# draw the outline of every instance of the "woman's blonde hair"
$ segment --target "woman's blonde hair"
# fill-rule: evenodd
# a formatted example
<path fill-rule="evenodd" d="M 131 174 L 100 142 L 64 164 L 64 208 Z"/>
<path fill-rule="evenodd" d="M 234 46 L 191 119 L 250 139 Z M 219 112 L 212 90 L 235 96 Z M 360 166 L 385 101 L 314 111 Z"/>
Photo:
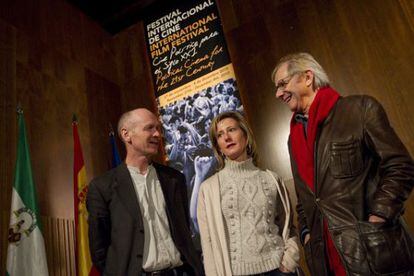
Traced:
<path fill-rule="evenodd" d="M 221 152 L 218 145 L 217 138 L 217 126 L 219 122 L 227 118 L 231 118 L 238 122 L 239 126 L 242 130 L 247 140 L 247 155 L 253 159 L 253 163 L 257 166 L 258 157 L 256 144 L 253 135 L 252 131 L 248 124 L 246 119 L 238 112 L 232 111 L 228 111 L 220 114 L 215 117 L 211 123 L 209 133 L 210 138 L 215 156 L 218 161 L 219 165 L 219 170 L 223 169 L 225 165 L 225 156 Z"/>

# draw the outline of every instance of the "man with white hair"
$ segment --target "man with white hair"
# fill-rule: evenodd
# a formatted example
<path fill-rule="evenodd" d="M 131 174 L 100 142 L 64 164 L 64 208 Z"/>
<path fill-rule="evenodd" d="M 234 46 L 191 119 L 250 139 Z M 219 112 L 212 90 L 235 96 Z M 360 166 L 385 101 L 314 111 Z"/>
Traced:
<path fill-rule="evenodd" d="M 174 169 L 155 163 L 151 159 L 158 151 L 161 141 L 161 126 L 156 116 L 147 109 L 140 108 L 124 113 L 121 117 L 118 124 L 118 133 L 126 148 L 126 159 L 121 165 L 96 178 L 90 183 L 87 198 L 90 250 L 94 265 L 105 275 L 155 275 L 162 276 L 185 275 L 203 275 L 201 260 L 193 245 L 189 228 L 189 221 L 188 200 L 184 175 Z"/>
<path fill-rule="evenodd" d="M 299 53 L 282 57 L 271 75 L 276 87 L 276 97 L 288 106 L 293 113 L 288 144 L 294 181 L 298 199 L 297 211 L 302 242 L 305 248 L 305 256 L 312 275 L 412 275 L 414 268 L 414 244 L 403 224 L 401 217 L 404 210 L 404 203 L 409 196 L 414 184 L 414 166 L 413 161 L 406 149 L 390 125 L 383 107 L 372 97 L 363 95 L 342 97 L 330 86 L 328 77 L 324 70 L 312 56 L 306 53 Z"/>

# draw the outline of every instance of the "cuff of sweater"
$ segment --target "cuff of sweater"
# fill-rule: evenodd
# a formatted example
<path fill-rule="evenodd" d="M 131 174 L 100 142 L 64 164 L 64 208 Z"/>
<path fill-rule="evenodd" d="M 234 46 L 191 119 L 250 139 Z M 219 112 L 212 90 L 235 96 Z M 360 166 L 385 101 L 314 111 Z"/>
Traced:
<path fill-rule="evenodd" d="M 295 237 L 287 240 L 285 244 L 285 249 L 283 257 L 281 262 L 283 266 L 289 270 L 289 271 L 294 272 L 299 265 L 299 258 L 300 260 L 299 251 L 297 237 Z"/>
<path fill-rule="evenodd" d="M 287 258 L 284 257 L 282 260 L 282 265 L 290 272 L 294 272 L 296 271 L 297 265 L 293 263 Z"/>

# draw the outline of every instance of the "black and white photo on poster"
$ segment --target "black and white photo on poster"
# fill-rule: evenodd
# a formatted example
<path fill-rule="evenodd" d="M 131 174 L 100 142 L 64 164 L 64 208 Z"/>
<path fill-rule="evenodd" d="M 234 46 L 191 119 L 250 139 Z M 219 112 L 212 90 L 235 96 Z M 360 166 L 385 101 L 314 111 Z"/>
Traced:
<path fill-rule="evenodd" d="M 196 212 L 198 193 L 201 182 L 214 173 L 216 168 L 216 164 L 209 136 L 209 129 L 212 119 L 219 114 L 226 111 L 235 110 L 242 112 L 243 108 L 238 95 L 236 80 L 232 78 L 221 83 L 198 92 L 193 95 L 166 106 L 160 108 L 160 117 L 164 128 L 165 148 L 168 159 L 171 166 L 184 173 L 187 180 L 188 187 L 191 192 L 190 203 L 190 215 L 194 223 L 195 229 L 198 230 L 196 222 Z"/>

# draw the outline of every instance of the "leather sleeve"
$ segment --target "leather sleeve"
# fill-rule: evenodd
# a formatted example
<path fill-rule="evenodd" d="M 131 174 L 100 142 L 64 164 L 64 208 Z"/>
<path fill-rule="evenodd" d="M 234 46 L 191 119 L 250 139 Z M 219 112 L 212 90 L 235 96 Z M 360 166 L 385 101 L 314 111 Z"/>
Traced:
<path fill-rule="evenodd" d="M 100 272 L 104 271 L 107 253 L 111 238 L 111 225 L 109 209 L 102 193 L 99 189 L 98 182 L 93 180 L 89 185 L 86 203 L 89 215 L 88 217 L 89 233 L 89 245 L 92 261 L 93 263 Z"/>
<path fill-rule="evenodd" d="M 302 244 L 304 244 L 304 238 L 306 234 L 310 233 L 310 230 L 307 225 L 307 222 L 304 210 L 298 191 L 297 184 L 299 183 L 295 183 L 295 190 L 297 198 L 296 211 L 298 216 L 297 217 L 298 221 L 299 237 Z M 290 141 L 288 143 L 289 152 L 290 156 L 292 173 L 294 181 L 299 181 L 300 177 L 299 177 L 296 164 L 293 159 L 292 156 Z"/>
<path fill-rule="evenodd" d="M 380 182 L 374 194 L 373 201 L 370 212 L 372 214 L 377 215 L 391 221 L 398 218 L 402 214 L 405 201 L 409 196 L 414 184 L 414 166 L 413 161 L 405 147 L 389 123 L 387 116 L 382 106 L 372 97 L 365 97 L 364 136 L 365 142 L 371 153 L 379 159 L 379 170 Z"/>

